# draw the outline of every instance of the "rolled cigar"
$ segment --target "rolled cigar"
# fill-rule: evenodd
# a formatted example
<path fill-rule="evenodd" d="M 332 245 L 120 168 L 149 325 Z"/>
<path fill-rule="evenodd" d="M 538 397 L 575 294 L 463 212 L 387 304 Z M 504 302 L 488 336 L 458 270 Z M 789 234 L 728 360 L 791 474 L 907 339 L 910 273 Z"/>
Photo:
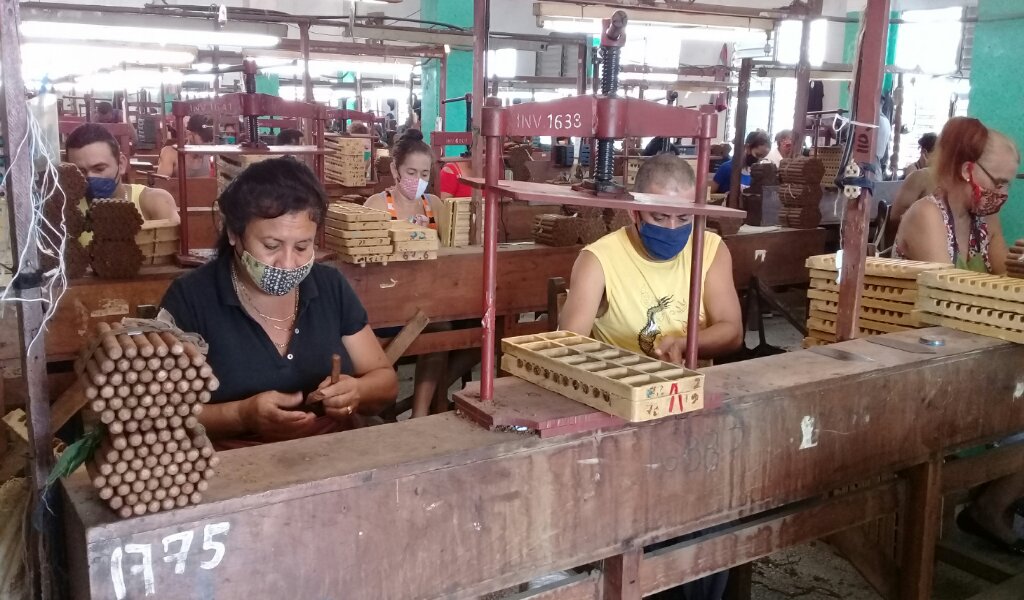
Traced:
<path fill-rule="evenodd" d="M 140 428 L 140 424 L 136 421 L 129 421 L 124 424 L 124 430 L 130 433 L 137 432 Z"/>
<path fill-rule="evenodd" d="M 200 415 L 205 409 L 203 404 L 195 404 L 192 408 L 192 414 L 196 416 Z"/>
<path fill-rule="evenodd" d="M 205 379 L 211 377 L 213 373 L 212 367 L 207 363 L 203 363 L 199 368 L 198 372 L 199 376 Z"/>
<path fill-rule="evenodd" d="M 97 474 L 92 480 L 93 486 L 98 489 L 102 489 L 108 487 L 107 477 Z"/>
<path fill-rule="evenodd" d="M 169 449 L 169 445 L 172 441 L 172 432 L 168 429 L 164 428 L 158 430 L 158 441 L 165 444 L 165 451 L 174 451 Z"/>
<path fill-rule="evenodd" d="M 99 388 L 99 396 L 104 399 L 108 399 L 113 398 L 116 394 L 116 388 L 108 385 L 104 385 Z"/>
<path fill-rule="evenodd" d="M 192 463 L 194 465 L 195 469 L 199 471 L 203 471 L 207 468 L 208 464 L 208 460 L 202 456 L 201 458 L 197 460 Z"/>
<path fill-rule="evenodd" d="M 164 453 L 164 448 L 162 443 L 156 441 L 151 447 L 151 451 L 155 454 L 159 455 Z"/>
<path fill-rule="evenodd" d="M 183 493 L 190 493 L 194 490 L 194 486 L 188 483 L 186 475 L 182 473 L 179 473 L 174 476 L 174 484 L 180 486 Z M 188 489 L 184 486 L 191 486 L 191 489 L 185 490 Z"/>
<path fill-rule="evenodd" d="M 179 393 L 183 394 L 191 390 L 199 391 L 195 389 L 198 383 L 199 389 L 202 389 L 203 381 L 198 379 L 189 381 L 189 380 L 182 379 L 176 383 L 176 389 Z"/>
<path fill-rule="evenodd" d="M 142 445 L 143 441 L 143 435 L 137 432 L 127 435 L 127 444 L 133 447 L 138 447 Z"/>
<path fill-rule="evenodd" d="M 116 412 L 108 409 L 100 412 L 100 421 L 103 423 L 108 425 L 112 423 L 116 420 Z"/>
<path fill-rule="evenodd" d="M 214 454 L 207 458 L 209 468 L 214 468 L 218 466 L 220 462 L 220 458 Z"/>
<path fill-rule="evenodd" d="M 115 491 L 113 496 L 108 500 L 108 504 L 112 509 L 116 511 L 121 508 L 124 504 L 123 498 L 117 495 Z"/>
<path fill-rule="evenodd" d="M 157 355 L 147 359 L 147 369 L 154 372 L 162 368 L 163 363 L 163 359 Z"/>
<path fill-rule="evenodd" d="M 148 408 L 137 406 L 132 410 L 132 415 L 135 420 L 140 420 L 146 417 L 148 412 Z"/>
<path fill-rule="evenodd" d="M 189 439 L 185 430 L 179 427 L 175 427 L 171 424 L 169 419 L 169 424 L 173 426 L 172 432 L 172 438 L 178 441 L 183 447 L 185 442 L 189 442 L 188 443 L 189 448 L 191 448 L 191 440 Z"/>
<path fill-rule="evenodd" d="M 144 464 L 143 459 L 136 457 L 131 459 L 129 465 L 131 470 L 135 472 L 138 478 L 142 479 L 143 469 Z"/>
<path fill-rule="evenodd" d="M 121 451 L 127 448 L 131 445 L 131 441 L 129 437 L 122 435 L 115 435 L 109 437 L 110 447 L 116 450 Z"/>
<path fill-rule="evenodd" d="M 181 472 L 181 465 L 173 462 L 173 459 L 165 468 L 168 475 L 175 476 Z M 166 454 L 163 456 L 167 456 L 172 459 L 174 455 Z"/>
<path fill-rule="evenodd" d="M 99 370 L 103 373 L 110 373 L 116 369 L 116 362 L 108 357 L 102 347 L 97 347 L 93 354 L 92 359 L 96 364 Z"/>
<path fill-rule="evenodd" d="M 123 403 L 124 407 L 131 409 L 135 409 L 139 403 L 139 397 L 133 394 L 123 399 Z"/>
<path fill-rule="evenodd" d="M 144 457 L 144 464 L 145 468 L 150 469 L 150 473 L 158 464 L 158 460 L 157 455 L 149 454 Z"/>
<path fill-rule="evenodd" d="M 123 374 L 124 378 L 124 382 L 130 384 L 136 384 L 138 381 L 138 372 L 134 370 L 130 370 Z"/>
<path fill-rule="evenodd" d="M 129 506 L 134 506 L 138 501 L 138 493 L 131 491 L 125 496 L 125 504 Z"/>
<path fill-rule="evenodd" d="M 145 334 L 141 334 L 133 336 L 140 357 L 147 358 L 151 357 L 154 353 L 154 349 L 148 338 Z"/>
<path fill-rule="evenodd" d="M 139 503 L 132 506 L 132 511 L 134 516 L 141 516 L 145 514 L 148 509 L 146 504 Z"/>
<path fill-rule="evenodd" d="M 162 487 L 158 487 L 153 491 L 154 499 L 162 501 L 167 498 L 167 490 Z"/>
<path fill-rule="evenodd" d="M 167 467 L 171 464 L 173 456 L 166 454 L 158 454 L 158 461 L 160 466 Z"/>
<path fill-rule="evenodd" d="M 183 354 L 176 357 L 176 367 L 183 370 L 189 367 L 191 363 L 190 360 L 186 355 Z"/>
<path fill-rule="evenodd" d="M 187 474 L 187 481 L 191 483 L 195 484 L 202 480 L 202 473 L 194 470 Z"/>
<path fill-rule="evenodd" d="M 146 369 L 139 372 L 139 381 L 148 384 L 154 380 L 154 373 L 147 364 Z"/>
<path fill-rule="evenodd" d="M 140 406 L 148 408 L 154 406 L 155 402 L 153 396 L 146 394 L 139 396 L 138 402 Z"/>
<path fill-rule="evenodd" d="M 177 508 L 182 508 L 186 506 L 190 503 L 190 497 L 183 495 L 178 495 L 175 499 L 175 504 Z"/>
<path fill-rule="evenodd" d="M 108 424 L 108 432 L 112 434 L 119 434 L 123 432 L 125 428 L 121 422 L 115 421 L 115 422 Z"/>
<path fill-rule="evenodd" d="M 154 419 L 154 427 L 159 430 L 166 429 L 169 425 L 168 418 L 160 416 Z"/>
<path fill-rule="evenodd" d="M 181 486 L 182 493 L 191 495 L 195 490 L 194 484 L 188 483 L 186 480 Z"/>
<path fill-rule="evenodd" d="M 115 489 L 123 483 L 123 477 L 117 473 L 111 472 L 107 477 L 107 485 Z"/>
<path fill-rule="evenodd" d="M 207 379 L 206 388 L 210 391 L 216 391 L 219 387 L 219 381 L 216 377 L 212 376 Z"/>
<path fill-rule="evenodd" d="M 152 455 L 149 446 L 141 445 L 136 449 L 136 455 L 143 458 L 146 458 Z"/>
<path fill-rule="evenodd" d="M 154 371 L 154 377 L 156 381 L 163 382 L 169 379 L 169 371 L 165 370 L 162 366 Z"/>
<path fill-rule="evenodd" d="M 166 407 L 161 407 L 153 405 L 145 409 L 147 412 L 147 416 L 154 419 L 160 416 L 163 412 Z"/>
<path fill-rule="evenodd" d="M 168 395 L 168 403 L 175 406 L 184 402 L 184 397 L 180 392 L 175 391 Z"/>
<path fill-rule="evenodd" d="M 131 369 L 131 361 L 127 358 L 121 358 L 116 361 L 116 367 L 118 371 L 122 373 Z"/>
<path fill-rule="evenodd" d="M 147 490 L 143 489 L 143 490 L 139 492 L 139 501 L 147 504 L 153 500 L 153 495 L 152 491 Z"/>
<path fill-rule="evenodd" d="M 131 396 L 131 386 L 127 384 L 123 384 L 118 386 L 116 391 L 118 396 L 123 398 L 127 398 Z"/>
<path fill-rule="evenodd" d="M 204 479 L 199 481 L 195 485 L 197 491 L 202 493 L 207 491 L 209 486 L 209 482 Z"/>
<path fill-rule="evenodd" d="M 185 462 L 185 452 L 179 449 L 178 448 L 178 443 L 172 440 L 165 444 L 165 451 L 173 453 L 174 457 L 174 462 L 180 464 Z"/>
<path fill-rule="evenodd" d="M 120 451 L 112 447 L 108 444 L 102 444 L 95 455 L 97 460 L 102 464 L 106 463 L 114 465 L 114 471 L 117 471 L 117 464 L 120 459 Z"/>
<path fill-rule="evenodd" d="M 192 464 L 200 458 L 200 454 L 199 450 L 195 448 L 192 448 L 186 451 L 186 460 Z"/>
<path fill-rule="evenodd" d="M 183 344 L 171 333 L 166 331 L 164 332 L 160 332 L 160 336 L 168 347 L 171 354 L 177 356 L 183 354 L 184 350 Z"/>
<path fill-rule="evenodd" d="M 184 373 L 181 368 L 176 368 L 168 371 L 168 377 L 171 381 L 178 382 L 184 377 Z"/>
<path fill-rule="evenodd" d="M 120 359 L 123 355 L 122 349 L 118 344 L 116 339 L 111 335 L 105 335 L 112 330 L 110 326 L 107 322 L 97 322 L 96 327 L 101 336 L 101 344 L 107 357 L 115 360 Z"/>
<path fill-rule="evenodd" d="M 100 370 L 98 365 L 93 361 L 91 360 L 86 362 L 85 366 L 89 379 L 92 383 L 94 385 L 98 387 L 104 386 L 107 382 L 107 376 Z"/>
<path fill-rule="evenodd" d="M 185 420 L 184 426 L 189 429 L 195 428 L 199 423 L 197 418 L 193 416 L 188 416 Z"/>
<path fill-rule="evenodd" d="M 122 519 L 126 519 L 132 517 L 134 514 L 132 507 L 125 505 L 120 508 L 117 512 Z"/>
<path fill-rule="evenodd" d="M 176 407 L 172 407 L 174 413 L 182 417 L 186 417 L 193 413 L 193 407 L 202 405 L 196 404 L 191 405 L 183 403 Z"/>
<path fill-rule="evenodd" d="M 173 355 L 168 355 L 162 359 L 161 365 L 164 370 L 169 370 L 175 368 L 176 364 L 176 359 Z"/>
<path fill-rule="evenodd" d="M 161 507 L 162 505 L 160 501 L 154 499 L 148 503 L 147 508 L 147 512 L 151 514 L 156 513 L 161 511 Z"/>
<path fill-rule="evenodd" d="M 122 480 L 127 483 L 134 483 L 137 479 L 137 474 L 133 471 L 126 469 L 122 474 Z M 127 468 L 127 463 L 123 463 Z"/>
<path fill-rule="evenodd" d="M 132 338 L 132 336 L 124 333 L 120 333 L 116 336 L 119 344 L 123 349 L 124 356 L 130 359 L 136 357 L 138 354 L 138 350 L 136 345 Z M 113 331 L 118 332 L 123 332 L 125 328 L 119 323 L 115 323 L 111 325 Z"/>
<path fill-rule="evenodd" d="M 130 466 L 132 465 L 134 460 L 141 460 L 140 458 L 136 459 L 137 455 L 135 449 L 131 447 L 128 447 L 121 451 L 121 459 L 130 462 Z"/>
<path fill-rule="evenodd" d="M 132 394 L 139 397 L 148 396 L 148 386 L 140 381 L 140 382 L 133 384 L 132 389 Z"/>
<path fill-rule="evenodd" d="M 108 477 L 108 480 L 114 473 L 113 465 L 108 462 L 103 462 L 96 465 L 100 474 Z"/>
<path fill-rule="evenodd" d="M 184 473 L 189 473 L 194 471 L 198 471 L 200 470 L 193 467 L 195 466 L 193 462 L 182 461 L 179 465 L 179 470 Z"/>
<path fill-rule="evenodd" d="M 190 381 L 190 388 L 192 391 L 199 392 L 207 388 L 209 384 L 208 381 L 198 378 Z"/>
<path fill-rule="evenodd" d="M 199 367 L 205 364 L 205 357 L 197 347 L 192 342 L 184 341 L 182 344 L 185 355 L 190 359 L 190 363 L 195 367 Z"/>
<path fill-rule="evenodd" d="M 202 494 L 197 491 L 192 493 L 189 497 L 189 503 L 195 505 L 200 504 L 202 500 Z"/>
<path fill-rule="evenodd" d="M 170 498 L 166 498 L 161 501 L 161 510 L 166 511 L 173 510 L 175 507 L 175 501 Z"/>
<path fill-rule="evenodd" d="M 146 480 L 146 489 L 152 492 L 159 488 L 159 480 L 155 478 L 150 478 Z"/>
<path fill-rule="evenodd" d="M 147 446 L 151 447 L 151 454 L 157 454 L 154 452 L 152 452 L 152 445 L 157 442 L 157 433 L 154 431 L 149 431 L 144 434 L 143 438 L 144 442 Z"/>
<path fill-rule="evenodd" d="M 116 371 L 109 374 L 107 380 L 108 384 L 115 386 L 119 386 L 124 382 L 124 378 L 123 373 L 119 371 Z"/>
<path fill-rule="evenodd" d="M 99 414 L 103 412 L 106 408 L 106 401 L 102 399 L 98 398 L 91 401 L 90 404 L 90 409 L 95 413 Z"/>
<path fill-rule="evenodd" d="M 99 497 L 104 500 L 111 500 L 114 496 L 114 489 L 108 486 L 100 489 L 99 492 Z"/>
<path fill-rule="evenodd" d="M 162 478 L 166 476 L 165 467 L 161 465 L 156 465 L 158 466 L 152 468 L 152 473 L 155 478 L 161 478 L 161 485 L 163 485 Z"/>
<path fill-rule="evenodd" d="M 126 498 L 131 492 L 130 485 L 127 483 L 122 483 L 117 486 L 115 491 L 118 496 L 122 498 Z"/>
<path fill-rule="evenodd" d="M 209 390 L 204 390 L 198 393 L 198 399 L 200 403 L 207 403 L 211 401 L 212 395 Z"/>
<path fill-rule="evenodd" d="M 120 397 L 115 396 L 107 401 L 108 408 L 115 411 L 119 410 L 124 407 L 124 399 Z"/>
<path fill-rule="evenodd" d="M 132 417 L 132 410 L 126 407 L 123 407 L 116 412 L 118 420 L 125 422 L 129 421 Z"/>
<path fill-rule="evenodd" d="M 169 349 L 159 335 L 155 332 L 146 333 L 148 339 L 153 347 L 155 356 L 163 358 L 168 355 Z"/>
<path fill-rule="evenodd" d="M 199 395 L 195 392 L 190 390 L 190 391 L 185 393 L 182 397 L 184 402 L 189 404 L 193 404 L 199 401 Z"/>
<path fill-rule="evenodd" d="M 148 384 L 147 391 L 149 394 L 155 396 L 162 393 L 162 383 L 155 381 L 153 381 Z"/>
<path fill-rule="evenodd" d="M 137 357 L 132 359 L 131 366 L 133 371 L 140 372 L 147 368 L 147 360 L 141 357 Z"/>
<path fill-rule="evenodd" d="M 184 369 L 183 374 L 183 378 L 190 380 L 196 379 L 198 376 L 198 370 L 193 366 L 189 366 L 188 368 Z"/>
<path fill-rule="evenodd" d="M 167 380 L 161 384 L 161 389 L 162 393 L 166 394 L 170 394 L 170 393 L 175 391 L 176 387 L 174 382 Z"/>
<path fill-rule="evenodd" d="M 132 421 L 131 423 L 135 425 L 135 430 L 143 432 L 149 431 L 152 427 L 152 422 L 146 418 L 141 421 Z"/>
<path fill-rule="evenodd" d="M 174 415 L 168 419 L 168 426 L 176 431 L 182 430 L 184 421 L 180 416 Z"/>
<path fill-rule="evenodd" d="M 89 400 L 94 400 L 99 398 L 99 390 L 96 386 L 92 385 L 88 378 L 83 377 L 79 379 L 83 384 L 86 398 Z"/>
<path fill-rule="evenodd" d="M 142 493 L 145 489 L 145 482 L 141 480 L 137 479 L 131 484 L 131 489 L 134 494 L 138 494 Z"/>
<path fill-rule="evenodd" d="M 173 477 L 167 475 L 162 476 L 160 481 L 161 487 L 168 490 L 168 494 L 172 496 L 173 484 Z"/>

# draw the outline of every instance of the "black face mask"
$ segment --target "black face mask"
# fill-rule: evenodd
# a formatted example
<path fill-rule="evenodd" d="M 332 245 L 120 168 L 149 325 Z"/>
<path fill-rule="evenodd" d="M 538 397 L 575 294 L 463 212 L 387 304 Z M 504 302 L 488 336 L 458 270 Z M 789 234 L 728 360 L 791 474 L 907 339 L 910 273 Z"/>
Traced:
<path fill-rule="evenodd" d="M 749 167 L 757 163 L 759 159 L 753 155 L 748 154 L 745 158 L 745 166 Z"/>

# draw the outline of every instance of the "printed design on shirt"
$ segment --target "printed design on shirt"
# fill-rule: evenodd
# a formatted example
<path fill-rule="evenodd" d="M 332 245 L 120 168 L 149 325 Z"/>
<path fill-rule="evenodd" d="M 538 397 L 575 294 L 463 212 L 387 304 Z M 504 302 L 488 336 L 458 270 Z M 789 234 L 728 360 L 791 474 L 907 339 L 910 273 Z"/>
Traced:
<path fill-rule="evenodd" d="M 655 341 L 662 331 L 657 321 L 658 315 L 670 307 L 673 301 L 673 296 L 666 296 L 658 299 L 656 303 L 647 309 L 647 320 L 645 326 L 638 332 L 638 344 L 641 350 L 650 357 L 654 357 Z"/>

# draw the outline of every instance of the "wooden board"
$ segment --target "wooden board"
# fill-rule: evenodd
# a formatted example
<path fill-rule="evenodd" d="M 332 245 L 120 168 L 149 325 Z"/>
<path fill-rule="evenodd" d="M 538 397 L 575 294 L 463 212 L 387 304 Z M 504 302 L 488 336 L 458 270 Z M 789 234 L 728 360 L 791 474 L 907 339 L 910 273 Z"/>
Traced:
<path fill-rule="evenodd" d="M 818 313 L 808 317 L 807 322 L 808 329 L 826 333 L 834 335 L 836 330 L 834 315 L 830 315 L 827 313 Z M 876 335 L 887 333 L 902 331 L 907 329 L 883 323 L 875 323 L 860 319 L 859 322 L 861 329 L 861 333 L 867 335 Z"/>
<path fill-rule="evenodd" d="M 923 272 L 938 270 L 946 270 L 950 268 L 951 264 L 914 261 L 868 256 L 865 262 L 865 275 L 875 277 L 916 280 L 918 275 Z M 837 272 L 835 253 L 809 257 L 804 265 L 810 270 Z"/>
<path fill-rule="evenodd" d="M 518 368 L 532 369 L 535 374 L 559 375 L 562 382 L 568 382 L 599 399 L 603 396 L 613 396 L 627 399 L 633 402 L 655 398 L 663 398 L 702 389 L 703 375 L 672 364 L 631 352 L 568 331 L 555 331 L 541 334 L 502 339 L 502 351 L 522 361 Z"/>
<path fill-rule="evenodd" d="M 391 253 L 389 260 L 395 262 L 408 262 L 413 261 L 436 260 L 438 257 L 438 253 L 436 250 L 430 251 L 396 251 L 392 255 Z"/>
<path fill-rule="evenodd" d="M 387 235 L 387 230 L 386 223 L 378 221 L 371 221 L 353 222 L 338 220 L 329 215 L 325 219 L 326 226 L 344 231 L 363 231 L 372 230 L 378 232 L 382 235 Z"/>
<path fill-rule="evenodd" d="M 917 289 L 917 281 L 914 279 L 901 279 L 889 277 L 865 276 L 865 285 L 871 285 L 896 288 L 915 290 Z M 835 282 L 837 272 L 810 269 L 810 277 L 813 279 L 818 279 Z"/>
<path fill-rule="evenodd" d="M 390 217 L 386 211 L 365 207 L 366 206 L 345 202 L 336 202 L 328 205 L 327 217 L 334 220 L 347 223 L 366 222 L 385 222 L 390 221 Z"/>
<path fill-rule="evenodd" d="M 337 251 L 338 260 L 346 263 L 358 265 L 377 264 L 386 264 L 393 259 L 390 254 L 356 255 L 349 254 L 345 252 Z"/>
<path fill-rule="evenodd" d="M 927 298 L 965 304 L 1018 314 L 1024 313 L 1024 303 L 1014 302 L 981 296 L 970 295 L 936 288 L 926 287 L 922 287 L 918 289 L 919 299 Z"/>
<path fill-rule="evenodd" d="M 387 255 L 393 253 L 393 247 L 389 244 L 383 244 L 371 246 L 351 245 L 347 243 L 349 241 L 342 242 L 326 238 L 325 243 L 328 247 L 351 256 L 368 255 L 380 254 Z"/>
<path fill-rule="evenodd" d="M 948 317 L 921 311 L 915 311 L 915 315 L 923 323 L 939 326 L 1016 343 L 1017 344 L 1024 344 L 1024 333 L 977 323 L 967 322 L 955 317 Z"/>
<path fill-rule="evenodd" d="M 925 286 L 972 295 L 1008 301 L 1024 305 L 1024 280 L 994 275 L 981 274 L 970 271 L 955 269 L 949 269 L 943 271 L 922 273 L 919 277 L 920 286 Z M 1024 312 L 1023 308 L 1016 312 Z"/>
<path fill-rule="evenodd" d="M 390 228 L 389 233 L 392 239 L 398 241 L 413 241 L 438 240 L 439 238 L 437 230 L 413 224 L 406 221 L 397 221 L 389 221 Z"/>
<path fill-rule="evenodd" d="M 920 298 L 917 304 L 918 310 L 938 315 L 1018 332 L 1024 332 L 1024 314 L 1001 311 L 979 306 L 929 298 Z"/>
<path fill-rule="evenodd" d="M 914 303 L 900 302 L 879 299 L 865 296 L 861 298 L 861 303 L 863 307 L 877 308 L 883 310 L 908 313 L 912 311 L 915 307 Z M 819 300 L 838 305 L 839 293 L 814 288 L 809 288 L 807 294 L 809 300 Z"/>
<path fill-rule="evenodd" d="M 430 251 L 436 252 L 439 248 L 439 244 L 437 240 L 403 241 L 395 240 L 393 244 L 393 252 L 407 252 Z"/>
<path fill-rule="evenodd" d="M 883 285 L 865 284 L 862 290 L 862 298 L 872 298 L 897 302 L 912 303 L 916 302 L 918 293 L 916 289 L 899 288 Z M 839 285 L 835 282 L 834 277 L 830 279 L 812 278 L 810 282 L 811 288 L 826 291 L 838 293 Z"/>
<path fill-rule="evenodd" d="M 869 321 L 885 323 L 904 326 L 910 328 L 918 327 L 919 325 L 913 318 L 911 314 L 914 306 L 907 304 L 905 310 L 894 311 L 864 306 L 861 307 L 860 317 Z M 834 315 L 838 315 L 838 304 L 834 302 L 819 300 L 810 300 L 810 309 L 814 311 Z"/>
<path fill-rule="evenodd" d="M 355 239 L 374 238 L 384 239 L 386 230 L 379 229 L 359 230 L 347 230 L 341 229 L 331 226 L 325 226 L 325 233 L 328 237 L 332 237 L 347 240 Z"/>
<path fill-rule="evenodd" d="M 386 237 L 345 238 L 337 238 L 331 235 L 325 236 L 325 245 L 331 248 L 341 249 L 370 246 L 371 247 L 386 247 L 391 245 L 391 240 Z"/>

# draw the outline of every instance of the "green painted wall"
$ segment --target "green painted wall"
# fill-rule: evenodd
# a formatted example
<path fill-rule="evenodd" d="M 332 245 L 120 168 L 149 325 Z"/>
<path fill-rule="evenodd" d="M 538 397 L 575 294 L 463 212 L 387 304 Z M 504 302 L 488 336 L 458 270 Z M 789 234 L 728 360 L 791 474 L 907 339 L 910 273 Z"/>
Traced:
<path fill-rule="evenodd" d="M 1024 147 L 1024 121 L 1021 117 L 1022 99 L 1024 95 L 1024 65 L 1020 53 L 1020 40 L 1024 38 L 1024 20 L 1001 18 L 1013 14 L 1020 14 L 1021 0 L 979 0 L 979 21 L 976 26 L 972 60 L 969 114 L 980 119 L 988 126 L 1001 131 L 1012 137 L 1020 147 Z M 1018 180 L 1011 188 L 1010 200 L 1000 214 L 1006 237 L 1011 242 L 1024 237 L 1024 185 Z"/>
<path fill-rule="evenodd" d="M 857 48 L 857 36 L 860 27 L 860 23 L 847 23 L 845 27 L 844 46 L 844 64 L 852 64 Z M 895 61 L 897 39 L 898 35 L 898 24 L 892 24 L 889 28 L 887 40 L 886 65 L 893 65 Z M 849 97 L 850 89 L 849 85 L 842 85 L 840 91 L 839 108 L 850 109 Z M 893 89 L 893 74 L 886 74 L 883 80 L 882 93 Z M 847 17 L 858 19 L 862 18 L 862 12 L 847 12 Z M 892 18 L 899 18 L 899 12 L 890 12 Z"/>
<path fill-rule="evenodd" d="M 422 0 L 421 7 L 422 18 L 468 28 L 473 27 L 473 0 Z M 438 60 L 429 60 L 424 62 L 423 70 L 422 116 L 422 126 L 428 140 L 430 132 L 434 130 L 439 110 L 438 84 L 440 75 L 440 65 Z M 473 70 L 473 52 L 454 50 L 449 55 L 447 65 L 446 93 L 447 97 L 461 96 L 472 91 Z M 466 103 L 453 103 L 447 105 L 445 131 L 466 131 Z M 445 154 L 456 155 L 465 149 L 451 146 Z"/>

